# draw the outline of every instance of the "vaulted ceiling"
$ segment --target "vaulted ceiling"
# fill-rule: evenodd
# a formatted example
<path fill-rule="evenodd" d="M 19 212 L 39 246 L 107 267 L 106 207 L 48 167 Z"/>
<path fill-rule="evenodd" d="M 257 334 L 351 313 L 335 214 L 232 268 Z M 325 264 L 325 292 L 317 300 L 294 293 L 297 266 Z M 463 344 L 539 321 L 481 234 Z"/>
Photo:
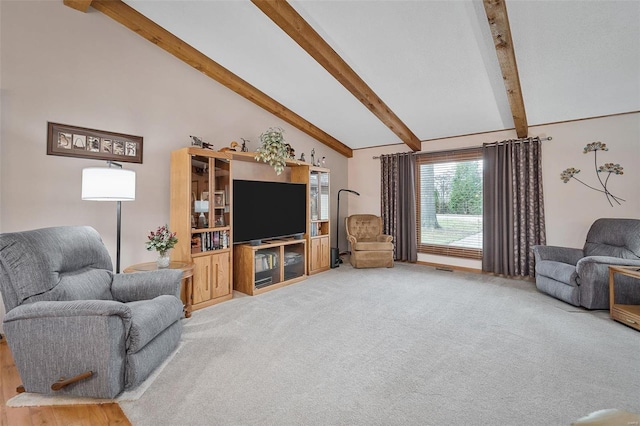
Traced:
<path fill-rule="evenodd" d="M 348 157 L 353 149 L 403 143 L 418 151 L 421 141 L 475 133 L 515 128 L 521 136 L 529 126 L 640 110 L 640 2 L 619 0 L 574 1 L 508 0 L 483 0 L 410 1 L 404 0 L 296 0 L 160 1 L 138 0 L 65 0 L 65 4 L 85 10 L 89 5 L 119 21 L 218 81 L 231 78 L 226 85 Z M 139 17 L 124 16 L 127 10 L 138 11 Z M 158 27 L 149 28 L 145 21 L 154 21 Z"/>

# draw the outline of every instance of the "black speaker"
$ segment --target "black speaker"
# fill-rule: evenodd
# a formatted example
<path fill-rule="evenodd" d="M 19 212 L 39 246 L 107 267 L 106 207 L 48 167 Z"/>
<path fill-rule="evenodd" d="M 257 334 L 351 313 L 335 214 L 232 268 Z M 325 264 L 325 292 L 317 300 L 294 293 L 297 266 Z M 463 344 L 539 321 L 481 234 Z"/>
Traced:
<path fill-rule="evenodd" d="M 330 257 L 330 266 L 331 268 L 335 268 L 339 266 L 340 261 L 339 252 L 339 248 L 331 248 Z"/>

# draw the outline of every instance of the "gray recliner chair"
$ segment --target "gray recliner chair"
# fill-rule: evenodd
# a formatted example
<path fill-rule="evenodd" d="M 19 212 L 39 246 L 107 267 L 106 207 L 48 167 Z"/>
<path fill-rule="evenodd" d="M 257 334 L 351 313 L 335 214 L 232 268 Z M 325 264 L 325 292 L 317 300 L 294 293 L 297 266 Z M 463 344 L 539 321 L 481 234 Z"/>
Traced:
<path fill-rule="evenodd" d="M 548 246 L 534 246 L 536 279 L 536 287 L 541 291 L 575 306 L 582 306 L 589 309 L 609 309 L 609 265 L 630 266 L 640 266 L 640 219 L 601 218 L 595 221 L 588 232 L 583 249 Z M 634 283 L 631 277 L 616 277 L 616 303 L 640 303 L 640 284 Z"/>
<path fill-rule="evenodd" d="M 166 270 L 128 274 L 113 274 L 111 259 L 97 231 L 89 227 L 54 227 L 22 232 L 0 234 L 0 287 L 7 314 L 3 323 L 7 341 L 26 391 L 45 394 L 65 394 L 84 397 L 113 398 L 124 390 L 136 387 L 176 348 L 181 336 L 183 306 L 179 296 L 182 271 Z"/>

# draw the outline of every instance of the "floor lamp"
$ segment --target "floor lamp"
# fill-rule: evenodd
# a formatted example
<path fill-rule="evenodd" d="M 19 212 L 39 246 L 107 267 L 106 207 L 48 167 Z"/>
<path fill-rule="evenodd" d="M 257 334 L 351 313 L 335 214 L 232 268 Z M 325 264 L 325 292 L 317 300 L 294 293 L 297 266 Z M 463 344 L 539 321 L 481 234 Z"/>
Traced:
<path fill-rule="evenodd" d="M 110 161 L 107 161 L 109 168 L 85 168 L 82 172 L 82 200 L 101 201 L 117 201 L 117 230 L 116 273 L 120 273 L 121 222 L 121 201 L 131 201 L 135 200 L 135 187 L 136 175 L 134 171 L 123 169 L 121 164 Z"/>
<path fill-rule="evenodd" d="M 331 268 L 337 268 L 342 261 L 339 254 L 339 242 L 338 238 L 339 234 L 339 228 L 340 206 L 340 193 L 343 191 L 355 194 L 355 195 L 360 196 L 358 192 L 348 189 L 339 189 L 337 196 L 337 202 L 336 233 L 336 237 L 335 241 L 336 247 L 331 249 Z"/>

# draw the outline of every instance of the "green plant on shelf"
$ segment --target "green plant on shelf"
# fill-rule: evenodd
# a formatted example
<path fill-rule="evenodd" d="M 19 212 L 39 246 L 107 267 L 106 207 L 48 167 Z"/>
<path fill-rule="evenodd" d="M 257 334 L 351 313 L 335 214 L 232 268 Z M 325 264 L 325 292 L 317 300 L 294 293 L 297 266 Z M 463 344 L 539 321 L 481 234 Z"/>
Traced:
<path fill-rule="evenodd" d="M 269 128 L 268 130 L 260 135 L 260 139 L 261 145 L 258 149 L 255 159 L 271 165 L 275 170 L 277 175 L 281 174 L 286 165 L 286 161 L 289 157 L 291 147 L 285 143 L 283 134 L 284 130 L 280 128 Z"/>

